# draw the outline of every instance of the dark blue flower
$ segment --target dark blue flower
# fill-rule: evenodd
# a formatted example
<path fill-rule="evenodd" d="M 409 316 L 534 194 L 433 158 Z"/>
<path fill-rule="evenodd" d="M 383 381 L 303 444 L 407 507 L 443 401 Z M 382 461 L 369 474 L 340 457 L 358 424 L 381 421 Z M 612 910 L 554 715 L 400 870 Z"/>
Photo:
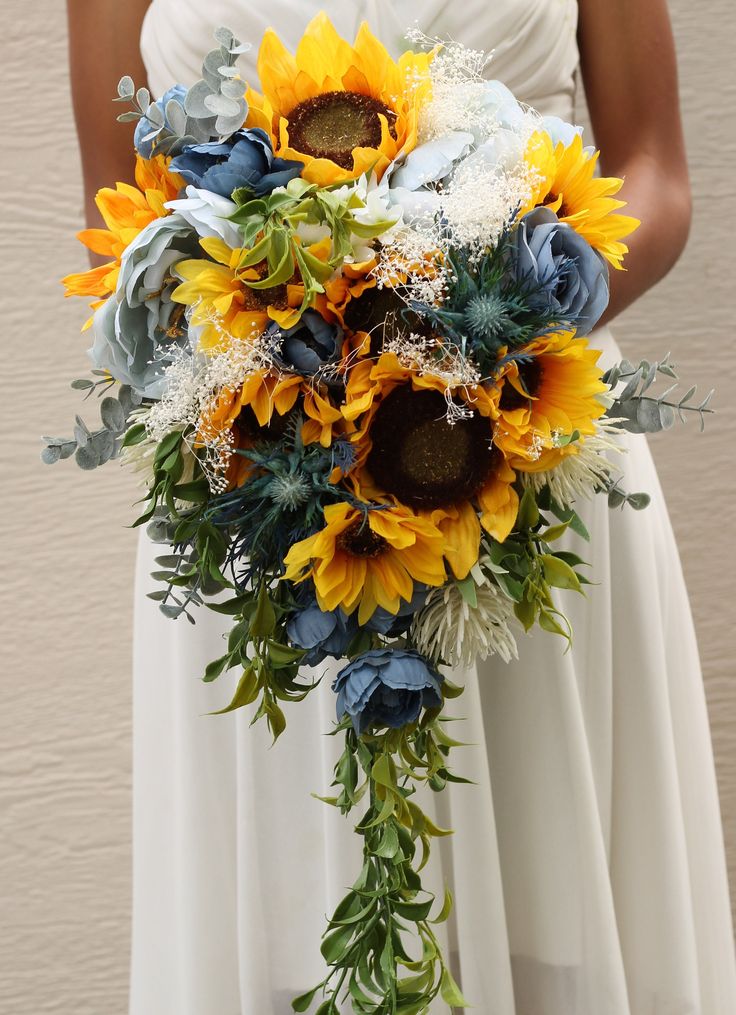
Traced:
<path fill-rule="evenodd" d="M 173 159 L 170 168 L 196 187 L 228 197 L 238 188 L 247 188 L 259 197 L 269 194 L 274 188 L 285 185 L 300 174 L 304 164 L 300 161 L 280 159 L 274 156 L 272 144 L 266 132 L 259 128 L 239 130 L 225 141 L 186 146 L 181 154 Z"/>
<path fill-rule="evenodd" d="M 134 134 L 134 143 L 137 150 L 142 157 L 147 158 L 151 157 L 156 139 L 155 137 L 145 140 L 147 136 L 159 129 L 157 125 L 144 116 L 137 122 Z M 169 101 L 176 100 L 183 106 L 184 100 L 187 94 L 187 88 L 181 84 L 177 84 L 167 90 L 162 97 L 155 102 L 164 117 L 164 125 L 168 128 L 172 128 L 166 116 L 166 107 Z"/>
<path fill-rule="evenodd" d="M 572 322 L 580 336 L 587 335 L 593 329 L 607 307 L 609 298 L 608 271 L 605 261 L 578 232 L 566 223 L 560 222 L 552 210 L 541 207 L 528 213 L 521 221 L 516 233 L 516 255 L 515 264 L 517 277 L 529 284 L 527 298 L 532 309 L 549 309 Z"/>
<path fill-rule="evenodd" d="M 339 359 L 343 335 L 341 327 L 325 320 L 318 311 L 309 308 L 302 315 L 299 321 L 290 329 L 281 329 L 275 324 L 271 326 L 271 334 L 280 340 L 280 348 L 274 358 L 282 366 L 308 376 L 316 373 L 325 365 Z"/>
<path fill-rule="evenodd" d="M 356 615 L 348 616 L 340 610 L 326 612 L 321 610 L 316 602 L 312 602 L 293 616 L 287 624 L 287 634 L 292 644 L 308 651 L 303 661 L 305 665 L 316 666 L 328 656 L 342 659 L 358 629 Z"/>
<path fill-rule="evenodd" d="M 361 734 L 371 727 L 386 727 L 399 728 L 417 721 L 423 707 L 438 708 L 442 705 L 442 676 L 417 652 L 388 648 L 371 650 L 355 658 L 339 672 L 333 684 L 333 689 L 337 694 L 337 718 L 349 715 L 357 733 Z"/>
<path fill-rule="evenodd" d="M 416 584 L 412 598 L 409 602 L 402 600 L 398 612 L 394 614 L 379 606 L 370 617 L 365 626 L 378 633 L 392 637 L 397 637 L 407 631 L 410 626 L 414 615 L 425 603 L 428 593 L 427 585 Z"/>

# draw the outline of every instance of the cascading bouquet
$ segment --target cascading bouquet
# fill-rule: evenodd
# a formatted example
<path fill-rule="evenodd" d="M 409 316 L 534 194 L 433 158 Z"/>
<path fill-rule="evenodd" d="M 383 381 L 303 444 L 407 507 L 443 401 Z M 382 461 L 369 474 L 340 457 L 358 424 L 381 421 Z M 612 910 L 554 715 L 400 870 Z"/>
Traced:
<path fill-rule="evenodd" d="M 346 815 L 359 806 L 364 868 L 332 917 L 321 947 L 329 972 L 316 989 L 292 1002 L 296 1011 L 336 1012 L 348 999 L 354 1012 L 420 1015 L 439 997 L 449 1006 L 466 1005 L 432 930 L 451 910 L 449 893 L 435 914 L 419 873 L 440 830 L 420 809 L 415 789 L 424 784 L 439 792 L 452 780 L 443 702 L 461 692 L 442 671 L 496 653 L 508 661 L 517 651 L 514 631 L 534 627 L 571 637 L 553 589 L 583 590 L 582 558 L 555 547 L 568 528 L 586 536 L 575 502 L 602 493 L 613 506 L 645 507 L 646 495 L 622 490 L 615 462 L 620 431 L 659 431 L 688 409 L 704 415 L 709 403 L 651 393 L 658 374 L 675 377 L 668 360 L 602 369 L 585 338 L 607 307 L 609 266 L 619 270 L 635 220 L 621 214 L 620 180 L 596 176 L 597 153 L 583 144 L 580 129 L 522 106 L 502 84 L 484 78 L 485 54 L 409 33 L 415 48 L 394 61 L 364 23 L 351 46 L 322 13 L 309 26 L 294 56 L 268 31 L 258 54 L 261 94 L 242 81 L 235 61 L 245 48 L 223 28 L 195 86 L 175 85 L 157 102 L 124 77 L 118 99 L 134 106 L 118 119 L 135 122 L 136 184 L 101 190 L 96 201 L 108 228 L 83 230 L 79 238 L 109 263 L 65 279 L 68 294 L 92 296 L 92 376 L 71 386 L 101 396 L 101 427 L 91 431 L 78 416 L 72 439 L 46 438 L 45 462 L 73 456 L 85 470 L 117 457 L 140 473 L 148 487 L 140 523 L 169 550 L 158 559 L 161 590 L 151 594 L 167 617 L 194 619 L 192 609 L 203 604 L 233 618 L 226 654 L 206 667 L 207 682 L 233 667 L 243 671 L 229 710 L 252 705 L 277 738 L 286 727 L 282 703 L 301 700 L 317 686 L 325 658 L 343 660 L 333 685 L 342 751 L 330 801 Z"/>

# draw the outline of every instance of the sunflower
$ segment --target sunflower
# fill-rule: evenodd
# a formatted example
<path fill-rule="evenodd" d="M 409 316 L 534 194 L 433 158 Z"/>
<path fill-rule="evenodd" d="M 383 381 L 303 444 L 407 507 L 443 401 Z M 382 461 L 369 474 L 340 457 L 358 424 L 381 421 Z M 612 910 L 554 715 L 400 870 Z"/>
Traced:
<path fill-rule="evenodd" d="M 575 442 L 559 447 L 559 438 L 577 432 L 582 438 L 596 434 L 595 421 L 604 414 L 605 408 L 598 396 L 607 391 L 598 362 L 600 351 L 589 348 L 586 339 L 575 337 L 574 332 L 562 332 L 536 340 L 517 352 L 526 358 L 511 361 L 504 369 L 500 382 L 499 412 L 494 440 L 514 469 L 529 472 L 545 471 L 555 467 L 562 458 L 577 451 Z"/>
<path fill-rule="evenodd" d="M 185 280 L 172 292 L 172 299 L 191 308 L 191 324 L 202 327 L 198 345 L 204 352 L 218 352 L 233 339 L 245 340 L 260 337 L 272 319 L 285 329 L 297 323 L 304 292 L 303 286 L 295 277 L 292 282 L 266 289 L 255 289 L 247 283 L 260 281 L 262 274 L 257 268 L 238 269 L 245 251 L 231 248 L 218 238 L 205 238 L 199 242 L 211 259 L 190 259 L 177 262 L 176 273 Z"/>
<path fill-rule="evenodd" d="M 303 177 L 310 182 L 327 185 L 356 178 L 373 169 L 380 178 L 392 160 L 416 147 L 419 107 L 428 100 L 431 87 L 429 73 L 432 54 L 407 51 L 396 62 L 363 22 L 352 46 L 339 36 L 327 15 L 323 11 L 309 23 L 294 55 L 290 54 L 271 28 L 265 33 L 258 56 L 258 71 L 264 95 L 248 90 L 246 97 L 249 104 L 248 126 L 262 127 L 272 134 L 276 155 L 304 162 Z"/>
<path fill-rule="evenodd" d="M 136 186 L 118 182 L 115 188 L 103 188 L 97 193 L 95 201 L 107 228 L 93 228 L 83 230 L 77 234 L 80 241 L 94 253 L 112 257 L 111 261 L 85 272 L 67 275 L 62 281 L 66 288 L 65 296 L 90 296 L 98 298 L 95 307 L 115 291 L 122 255 L 126 248 L 149 223 L 170 213 L 164 205 L 174 199 L 185 183 L 179 175 L 169 171 L 170 158 L 159 155 L 147 160 L 137 155 L 135 171 Z"/>
<path fill-rule="evenodd" d="M 400 505 L 388 505 L 366 511 L 345 503 L 337 503 L 324 508 L 325 527 L 314 535 L 293 545 L 285 558 L 285 578 L 297 582 L 310 578 L 314 581 L 318 604 L 324 612 L 341 607 L 348 615 L 358 608 L 358 622 L 363 625 L 379 607 L 396 614 L 402 600 L 411 601 L 415 581 L 430 586 L 441 586 L 446 578 L 443 556 L 443 534 L 429 517 L 423 517 Z"/>
<path fill-rule="evenodd" d="M 376 362 L 362 360 L 350 372 L 343 413 L 358 425 L 354 436 L 357 446 L 356 467 L 348 477 L 360 497 L 380 498 L 393 497 L 437 523 L 446 539 L 446 557 L 457 578 L 465 577 L 477 558 L 481 527 L 502 542 L 512 530 L 518 511 L 518 497 L 514 488 L 515 474 L 492 443 L 499 391 L 482 385 L 460 387 L 448 393 L 446 379 L 428 374 L 418 374 L 400 364 L 394 353 L 383 353 Z"/>
<path fill-rule="evenodd" d="M 300 394 L 301 377 L 294 375 L 280 376 L 266 370 L 253 372 L 239 389 L 222 389 L 206 412 L 200 417 L 194 446 L 206 446 L 220 452 L 228 488 L 243 485 L 252 470 L 252 463 L 244 456 L 233 452 L 246 450 L 260 441 L 272 439 L 277 440 L 283 438 L 285 418 L 294 406 Z"/>
<path fill-rule="evenodd" d="M 526 154 L 526 160 L 537 179 L 528 205 L 522 209 L 522 215 L 537 206 L 544 205 L 557 213 L 561 221 L 566 222 L 582 236 L 615 268 L 620 269 L 628 248 L 621 240 L 633 232 L 640 224 L 638 219 L 616 213 L 627 203 L 614 197 L 624 184 L 622 179 L 595 176 L 599 155 L 585 150 L 581 136 L 577 134 L 567 148 L 562 141 L 555 146 L 548 133 L 541 131 L 531 137 Z"/>

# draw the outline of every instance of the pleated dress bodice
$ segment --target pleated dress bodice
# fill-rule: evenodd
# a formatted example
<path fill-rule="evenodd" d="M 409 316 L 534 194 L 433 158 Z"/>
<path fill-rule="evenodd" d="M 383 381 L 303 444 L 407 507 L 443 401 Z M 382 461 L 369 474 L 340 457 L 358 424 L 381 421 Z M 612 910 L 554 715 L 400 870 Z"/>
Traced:
<path fill-rule="evenodd" d="M 288 48 L 294 49 L 308 21 L 323 9 L 343 36 L 352 40 L 361 22 L 367 20 L 373 31 L 395 55 L 411 46 L 404 37 L 408 28 L 417 24 L 428 36 L 454 40 L 493 53 L 487 74 L 504 82 L 521 99 L 545 114 L 553 114 L 569 120 L 572 116 L 576 73 L 579 61 L 576 37 L 578 9 L 576 0 L 464 0 L 455 3 L 444 0 L 270 0 L 266 3 L 242 0 L 153 0 L 143 26 L 141 48 L 153 94 L 159 95 L 176 81 L 188 85 L 199 78 L 202 58 L 213 45 L 212 32 L 219 24 L 229 27 L 243 43 L 250 43 L 252 48 L 239 59 L 244 78 L 257 89 L 256 59 L 259 41 L 266 29 L 273 26 Z"/>

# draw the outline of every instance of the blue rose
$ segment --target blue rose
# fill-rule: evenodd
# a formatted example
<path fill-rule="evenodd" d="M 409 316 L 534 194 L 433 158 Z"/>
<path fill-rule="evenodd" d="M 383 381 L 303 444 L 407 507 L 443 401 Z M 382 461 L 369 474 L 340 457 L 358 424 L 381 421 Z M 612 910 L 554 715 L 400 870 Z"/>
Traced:
<path fill-rule="evenodd" d="M 189 183 L 195 186 L 229 198 L 236 188 L 247 188 L 260 197 L 268 194 L 277 187 L 286 185 L 289 181 L 298 176 L 303 168 L 303 162 L 275 157 L 270 137 L 260 128 L 239 130 L 226 141 L 184 146 L 184 150 L 172 160 L 170 169 L 181 175 Z"/>
<path fill-rule="evenodd" d="M 346 654 L 348 646 L 358 630 L 357 621 L 354 615 L 348 616 L 340 610 L 324 611 L 314 602 L 294 614 L 287 624 L 287 634 L 292 644 L 299 648 L 308 650 L 303 662 L 309 666 L 319 665 L 327 656 L 342 658 Z"/>
<path fill-rule="evenodd" d="M 161 398 L 165 382 L 164 372 L 180 348 L 187 345 L 188 339 L 181 305 L 170 300 L 173 290 L 180 282 L 172 276 L 172 267 L 183 258 L 197 256 L 199 238 L 190 225 L 177 214 L 153 220 L 127 247 L 122 258 L 116 291 L 95 312 L 92 329 L 95 341 L 88 353 L 95 367 L 106 370 L 119 382 L 130 385 L 146 397 Z"/>
<path fill-rule="evenodd" d="M 274 359 L 282 366 L 308 376 L 315 374 L 325 365 L 336 361 L 340 355 L 343 336 L 343 332 L 339 325 L 327 322 L 317 310 L 308 309 L 303 314 L 299 321 L 289 329 L 280 329 L 275 323 L 271 329 L 271 334 L 280 340 L 280 347 Z"/>
<path fill-rule="evenodd" d="M 134 136 L 134 144 L 140 155 L 145 158 L 150 158 L 153 153 L 155 136 L 147 139 L 147 135 L 158 132 L 161 128 L 144 115 L 136 124 Z M 171 129 L 171 125 L 166 116 L 166 107 L 170 100 L 177 100 L 182 107 L 187 93 L 186 87 L 181 84 L 176 84 L 165 92 L 163 96 L 154 103 L 163 116 L 165 127 Z"/>
<path fill-rule="evenodd" d="M 580 336 L 588 335 L 605 311 L 609 301 L 608 270 L 605 260 L 570 225 L 559 221 L 555 213 L 546 208 L 537 208 L 525 215 L 516 231 L 515 268 L 517 278 L 528 284 L 527 300 L 534 309 L 549 309 L 572 322 Z"/>
<path fill-rule="evenodd" d="M 400 649 L 375 649 L 364 653 L 346 665 L 338 674 L 332 688 L 337 694 L 337 714 L 338 720 L 349 714 L 357 734 L 361 734 L 371 727 L 384 727 L 399 728 L 417 721 L 423 708 L 439 708 L 442 704 L 442 676 L 419 653 Z"/>

